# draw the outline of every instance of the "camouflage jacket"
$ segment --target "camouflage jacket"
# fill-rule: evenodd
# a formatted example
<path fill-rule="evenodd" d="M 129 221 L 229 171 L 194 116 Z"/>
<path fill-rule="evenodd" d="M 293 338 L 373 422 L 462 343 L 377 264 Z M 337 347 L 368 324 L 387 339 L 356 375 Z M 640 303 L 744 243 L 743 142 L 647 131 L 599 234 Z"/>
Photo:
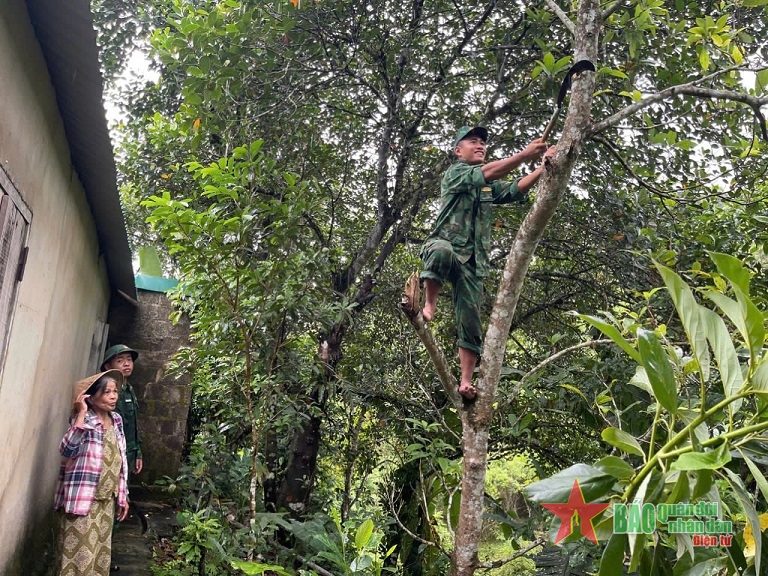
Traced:
<path fill-rule="evenodd" d="M 486 182 L 482 174 L 481 165 L 469 165 L 462 160 L 450 166 L 444 175 L 441 184 L 441 206 L 433 230 L 425 242 L 422 251 L 429 248 L 430 243 L 436 240 L 446 240 L 450 242 L 460 261 L 466 264 L 474 253 L 476 266 L 476 277 L 486 277 L 489 269 L 488 254 L 490 243 L 492 205 L 527 201 L 528 195 L 518 192 L 517 182 Z"/>
<path fill-rule="evenodd" d="M 126 443 L 126 451 L 129 456 L 133 455 L 137 458 L 142 458 L 141 449 L 141 442 L 138 430 L 138 403 L 136 395 L 133 388 L 127 380 L 126 380 L 120 392 L 118 399 L 116 410 L 122 417 Z"/>

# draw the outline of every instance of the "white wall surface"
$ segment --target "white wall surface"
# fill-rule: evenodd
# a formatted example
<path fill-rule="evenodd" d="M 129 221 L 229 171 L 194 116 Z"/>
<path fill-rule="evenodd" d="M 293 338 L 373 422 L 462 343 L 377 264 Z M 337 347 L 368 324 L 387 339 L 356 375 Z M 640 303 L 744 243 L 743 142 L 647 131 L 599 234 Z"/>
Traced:
<path fill-rule="evenodd" d="M 0 5 L 0 162 L 33 213 L 28 238 L 29 256 L 23 281 L 19 286 L 7 353 L 0 369 L 0 559 L 0 574 L 7 576 L 28 575 L 35 559 L 29 557 L 50 535 L 50 514 L 59 464 L 58 444 L 66 428 L 70 407 L 72 382 L 86 376 L 88 353 L 97 320 L 105 321 L 108 307 L 109 289 L 104 264 L 100 257 L 95 228 L 82 186 L 71 164 L 68 145 L 45 64 L 22 0 L 1 0 Z"/>

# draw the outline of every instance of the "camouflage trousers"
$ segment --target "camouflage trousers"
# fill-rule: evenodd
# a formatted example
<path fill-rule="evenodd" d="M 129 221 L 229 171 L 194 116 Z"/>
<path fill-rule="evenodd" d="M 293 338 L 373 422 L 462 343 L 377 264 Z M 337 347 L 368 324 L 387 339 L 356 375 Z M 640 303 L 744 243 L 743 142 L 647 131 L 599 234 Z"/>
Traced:
<path fill-rule="evenodd" d="M 483 280 L 475 275 L 474 258 L 466 263 L 462 263 L 456 255 L 450 242 L 443 240 L 431 240 L 423 246 L 421 252 L 423 268 L 419 278 L 433 280 L 442 285 L 446 279 L 451 282 L 454 309 L 456 320 L 458 346 L 482 355 L 483 334 L 480 316 L 480 307 L 483 297 Z"/>

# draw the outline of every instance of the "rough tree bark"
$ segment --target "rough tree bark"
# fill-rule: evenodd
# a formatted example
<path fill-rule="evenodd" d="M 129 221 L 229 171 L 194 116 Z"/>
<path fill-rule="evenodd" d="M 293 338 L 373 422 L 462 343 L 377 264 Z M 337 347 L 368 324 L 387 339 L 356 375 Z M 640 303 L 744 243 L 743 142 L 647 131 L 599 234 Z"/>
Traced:
<path fill-rule="evenodd" d="M 327 401 L 327 391 L 330 381 L 335 378 L 335 369 L 342 356 L 341 345 L 347 325 L 342 323 L 333 327 L 321 342 L 318 352 L 318 357 L 323 367 L 318 379 L 306 400 L 308 418 L 302 429 L 297 432 L 293 440 L 289 459 L 278 496 L 276 508 L 279 510 L 283 508 L 290 510 L 294 517 L 301 518 L 304 514 L 308 505 L 315 479 L 316 467 L 321 438 L 322 413 Z"/>
<path fill-rule="evenodd" d="M 519 229 L 508 256 L 489 323 L 477 383 L 478 394 L 475 402 L 467 409 L 460 411 L 463 429 L 463 445 L 464 467 L 461 505 L 452 561 L 451 575 L 464 576 L 473 574 L 478 564 L 478 550 L 481 535 L 489 427 L 494 413 L 494 405 L 507 339 L 523 283 L 535 251 L 549 222 L 562 199 L 591 121 L 590 114 L 596 74 L 588 72 L 574 78 L 565 125 L 555 155 L 547 165 L 538 185 L 535 201 Z M 601 22 L 599 4 L 596 0 L 582 0 L 579 4 L 575 35 L 574 61 L 584 60 L 597 61 L 599 27 Z"/>
<path fill-rule="evenodd" d="M 478 395 L 472 404 L 464 404 L 457 399 L 456 384 L 451 375 L 445 376 L 446 364 L 438 347 L 429 343 L 431 336 L 418 311 L 418 293 L 408 286 L 401 306 L 427 347 L 444 385 L 459 411 L 463 427 L 462 448 L 464 462 L 459 521 L 455 536 L 450 575 L 455 576 L 470 576 L 479 567 L 478 552 L 482 528 L 489 431 L 507 339 L 524 280 L 533 256 L 547 225 L 561 201 L 591 122 L 590 113 L 595 82 L 594 73 L 585 73 L 574 78 L 565 125 L 554 157 L 549 161 L 538 185 L 536 199 L 519 230 L 509 253 L 489 323 L 477 383 Z M 583 0 L 579 4 L 575 34 L 574 61 L 585 60 L 596 61 L 601 17 L 597 0 Z"/>

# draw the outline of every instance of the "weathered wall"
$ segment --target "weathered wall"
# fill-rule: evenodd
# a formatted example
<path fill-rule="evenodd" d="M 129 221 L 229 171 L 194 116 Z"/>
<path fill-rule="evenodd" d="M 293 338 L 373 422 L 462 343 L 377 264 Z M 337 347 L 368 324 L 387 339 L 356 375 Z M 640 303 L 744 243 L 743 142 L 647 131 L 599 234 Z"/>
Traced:
<path fill-rule="evenodd" d="M 0 163 L 33 213 L 28 239 L 29 257 L 24 279 L 19 287 L 5 360 L 0 368 L 0 463 L 0 573 L 4 576 L 35 575 L 46 558 L 46 545 L 50 542 L 53 498 L 59 463 L 58 444 L 66 429 L 70 408 L 72 383 L 89 372 L 88 355 L 96 325 L 106 320 L 109 297 L 108 283 L 87 198 L 71 163 L 69 149 L 45 63 L 36 40 L 23 0 L 2 0 L 0 8 Z"/>
<path fill-rule="evenodd" d="M 191 394 L 189 376 L 178 378 L 167 375 L 166 367 L 169 359 L 180 347 L 187 344 L 190 326 L 185 318 L 175 325 L 168 319 L 173 307 L 164 293 L 139 289 L 138 294 L 138 306 L 133 306 L 123 299 L 114 299 L 109 313 L 109 346 L 121 343 L 128 345 L 139 353 L 130 382 L 134 386 L 139 402 L 139 425 L 144 463 L 144 471 L 132 479 L 133 483 L 151 483 L 165 476 L 175 477 L 178 471 L 185 441 Z"/>

